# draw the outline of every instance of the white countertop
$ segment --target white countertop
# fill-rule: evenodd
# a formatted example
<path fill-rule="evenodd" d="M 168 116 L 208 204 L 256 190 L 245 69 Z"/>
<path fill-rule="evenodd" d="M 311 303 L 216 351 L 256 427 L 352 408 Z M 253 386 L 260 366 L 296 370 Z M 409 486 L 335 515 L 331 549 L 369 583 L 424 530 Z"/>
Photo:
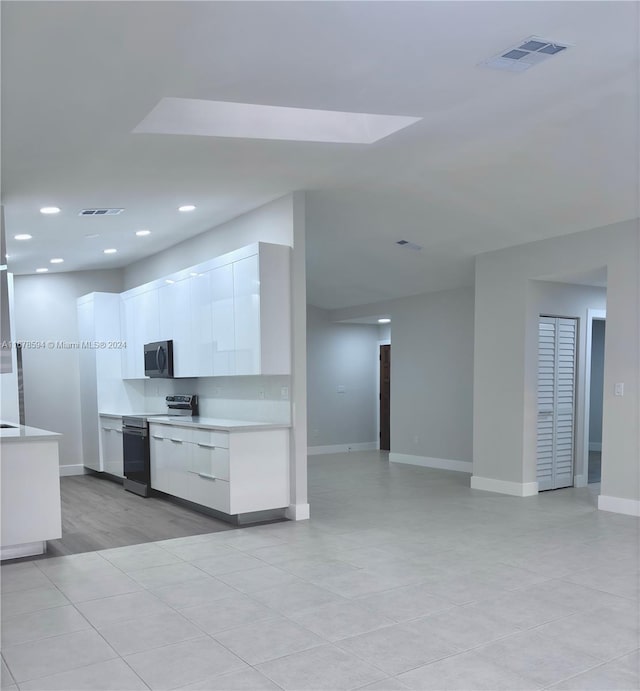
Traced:
<path fill-rule="evenodd" d="M 42 441 L 53 440 L 58 440 L 62 435 L 59 433 L 10 422 L 0 421 L 1 424 L 9 424 L 13 426 L 9 428 L 0 428 L 0 441 L 17 442 Z"/>
<path fill-rule="evenodd" d="M 117 419 L 121 420 L 124 416 L 131 417 L 143 417 L 160 416 L 165 414 L 155 411 L 157 412 L 145 412 L 123 413 L 99 412 L 99 416 L 102 417 Z"/>
<path fill-rule="evenodd" d="M 226 431 L 244 431 L 257 430 L 280 429 L 287 429 L 291 427 L 291 424 L 240 420 L 202 417 L 200 416 L 195 417 L 181 416 L 175 417 L 166 416 L 164 417 L 149 417 L 147 422 L 152 423 L 206 429 L 214 429 Z"/>

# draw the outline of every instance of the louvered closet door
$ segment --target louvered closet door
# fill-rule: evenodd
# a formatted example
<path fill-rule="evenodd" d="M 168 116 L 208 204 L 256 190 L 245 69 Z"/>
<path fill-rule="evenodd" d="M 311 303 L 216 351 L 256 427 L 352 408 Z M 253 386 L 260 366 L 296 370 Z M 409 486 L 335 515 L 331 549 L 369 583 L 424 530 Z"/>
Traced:
<path fill-rule="evenodd" d="M 540 491 L 573 486 L 574 429 L 575 419 L 575 384 L 577 320 L 557 318 L 541 317 L 539 323 L 538 405 L 537 456 L 537 478 Z"/>

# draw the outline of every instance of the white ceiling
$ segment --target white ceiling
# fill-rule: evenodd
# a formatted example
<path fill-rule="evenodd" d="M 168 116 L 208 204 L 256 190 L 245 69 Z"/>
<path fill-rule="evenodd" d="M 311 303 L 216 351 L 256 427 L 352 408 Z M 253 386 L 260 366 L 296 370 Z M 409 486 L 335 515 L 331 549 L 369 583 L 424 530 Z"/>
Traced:
<path fill-rule="evenodd" d="M 50 272 L 125 266 L 292 190 L 307 189 L 308 294 L 311 303 L 327 308 L 338 308 L 472 283 L 474 254 L 625 220 L 638 216 L 638 3 L 630 2 L 170 2 L 4 2 L 2 8 L 2 197 L 5 207 L 10 271 L 30 273 L 56 255 L 66 260 Z M 374 144 L 334 144 L 131 133 L 164 97 L 421 117 L 421 121 Z M 575 46 L 522 74 L 481 69 L 476 64 L 532 34 Z M 127 211 L 116 217 L 78 218 L 78 210 L 88 207 L 124 207 Z M 395 246 L 400 238 L 422 245 L 420 253 Z M 44 205 L 60 206 L 62 214 L 45 217 L 37 210 Z M 189 202 L 198 206 L 192 214 L 178 214 L 176 207 Z M 34 235 L 28 243 L 12 240 L 20 232 Z M 133 235 L 140 227 L 153 230 L 147 239 Z M 102 255 L 105 247 L 118 247 L 118 255 Z"/>

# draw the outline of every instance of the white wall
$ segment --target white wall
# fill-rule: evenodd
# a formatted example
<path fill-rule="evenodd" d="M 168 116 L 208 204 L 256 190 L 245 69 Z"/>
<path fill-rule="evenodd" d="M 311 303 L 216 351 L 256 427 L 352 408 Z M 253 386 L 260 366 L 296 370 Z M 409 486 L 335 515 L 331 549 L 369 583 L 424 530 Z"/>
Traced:
<path fill-rule="evenodd" d="M 376 393 L 376 368 L 378 364 L 378 326 L 372 325 L 331 323 L 329 311 L 309 305 L 307 309 L 307 424 L 310 447 L 362 444 L 375 444 L 377 440 L 376 419 L 378 408 Z M 345 388 L 343 393 L 338 392 L 338 386 Z"/>
<path fill-rule="evenodd" d="M 386 314 L 391 316 L 390 327 L 380 327 L 379 340 L 391 335 L 391 449 L 390 460 L 467 471 L 471 471 L 473 412 L 474 291 L 470 288 L 460 288 L 331 311 L 332 320 L 351 319 Z"/>
<path fill-rule="evenodd" d="M 590 396 L 589 417 L 589 443 L 601 446 L 602 442 L 602 432 L 604 368 L 605 335 L 606 327 L 605 320 L 593 320 L 591 356 Z"/>
<path fill-rule="evenodd" d="M 606 289 L 602 288 L 553 282 L 533 281 L 531 285 L 531 303 L 538 315 L 574 318 L 578 320 L 578 327 L 576 383 L 575 438 L 575 456 L 574 475 L 578 476 L 578 484 L 586 484 L 586 470 L 584 463 L 588 449 L 585 449 L 585 386 L 587 361 L 585 357 L 587 338 L 587 314 L 589 309 L 606 310 Z"/>
<path fill-rule="evenodd" d="M 73 465 L 82 463 L 79 361 L 79 351 L 70 348 L 22 348 L 25 414 L 25 421 L 28 425 L 58 432 L 63 435 L 59 448 L 59 465 Z M 71 343 L 78 341 L 76 298 L 93 291 L 118 292 L 122 291 L 122 278 L 120 270 L 57 273 L 38 275 L 15 276 L 15 338 L 22 341 L 63 341 Z"/>
<path fill-rule="evenodd" d="M 147 379 L 142 382 L 144 386 L 145 411 L 166 413 L 165 396 L 172 394 L 198 394 L 200 416 L 287 424 L 291 421 L 290 398 L 290 376 L 259 376 L 214 377 L 186 379 Z"/>
<path fill-rule="evenodd" d="M 473 344 L 474 322 L 474 297 L 472 289 L 464 288 L 421 295 L 393 301 L 391 312 L 393 335 L 391 354 L 391 452 L 406 455 L 471 463 L 472 456 Z"/>
<path fill-rule="evenodd" d="M 640 510 L 640 434 L 639 430 L 640 348 L 640 234 L 637 220 L 481 255 L 476 258 L 475 350 L 474 365 L 474 473 L 481 481 L 472 482 L 472 486 L 524 494 L 536 491 L 536 408 L 538 305 L 535 299 L 533 280 L 547 276 L 591 271 L 604 265 L 607 269 L 607 345 L 605 354 L 602 495 L 599 502 L 600 507 L 627 512 Z M 625 382 L 625 397 L 614 397 L 615 382 Z"/>

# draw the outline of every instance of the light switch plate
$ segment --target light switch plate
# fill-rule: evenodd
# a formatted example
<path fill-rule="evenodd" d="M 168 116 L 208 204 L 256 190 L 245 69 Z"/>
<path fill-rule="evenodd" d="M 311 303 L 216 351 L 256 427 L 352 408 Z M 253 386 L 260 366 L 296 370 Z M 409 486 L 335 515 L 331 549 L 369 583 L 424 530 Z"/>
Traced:
<path fill-rule="evenodd" d="M 337 393 L 341 394 L 345 393 L 345 386 L 343 385 L 338 385 L 337 388 Z"/>
<path fill-rule="evenodd" d="M 615 396 L 620 396 L 620 397 L 624 396 L 624 383 L 616 383 L 614 389 Z"/>

